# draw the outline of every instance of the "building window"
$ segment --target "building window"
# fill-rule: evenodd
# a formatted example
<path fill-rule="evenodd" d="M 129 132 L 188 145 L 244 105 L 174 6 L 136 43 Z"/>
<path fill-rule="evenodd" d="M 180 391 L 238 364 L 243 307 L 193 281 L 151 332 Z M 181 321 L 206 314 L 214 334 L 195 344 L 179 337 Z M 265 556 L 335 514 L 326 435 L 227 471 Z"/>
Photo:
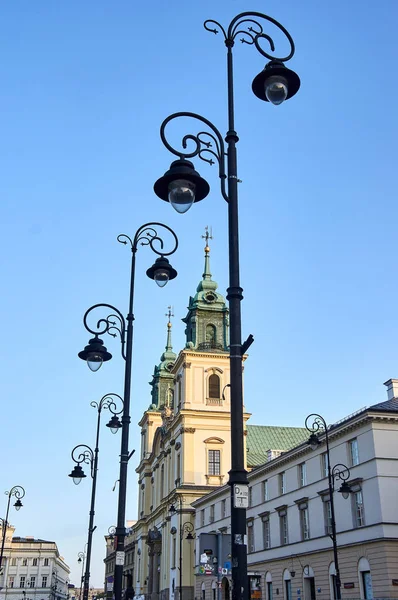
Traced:
<path fill-rule="evenodd" d="M 200 521 L 201 527 L 203 527 L 205 523 L 205 511 L 203 508 L 200 512 Z"/>
<path fill-rule="evenodd" d="M 14 576 L 10 576 L 9 579 L 8 587 L 9 586 L 11 588 L 15 587 L 14 586 L 15 578 Z"/>
<path fill-rule="evenodd" d="M 263 543 L 263 547 L 264 549 L 268 549 L 271 547 L 270 542 L 270 526 L 269 515 L 266 515 L 262 517 L 262 525 Z"/>
<path fill-rule="evenodd" d="M 360 527 L 364 525 L 364 515 L 363 502 L 362 491 L 358 490 L 352 494 L 353 503 L 354 519 L 354 527 Z"/>
<path fill-rule="evenodd" d="M 273 594 L 272 581 L 267 581 L 267 600 L 273 600 Z"/>
<path fill-rule="evenodd" d="M 28 566 L 28 559 L 26 558 L 25 557 L 22 561 L 22 566 Z"/>
<path fill-rule="evenodd" d="M 172 541 L 172 563 L 171 568 L 176 568 L 176 538 L 177 537 L 173 536 Z"/>
<path fill-rule="evenodd" d="M 49 560 L 50 559 L 46 558 L 44 560 L 44 566 L 49 566 Z"/>
<path fill-rule="evenodd" d="M 220 450 L 209 450 L 208 453 L 208 474 L 211 475 L 219 476 L 220 474 Z"/>
<path fill-rule="evenodd" d="M 176 485 L 179 485 L 181 484 L 181 454 L 179 454 L 177 455 L 176 474 L 176 478 L 178 482 L 178 484 L 176 481 Z"/>
<path fill-rule="evenodd" d="M 221 518 L 225 518 L 226 516 L 226 499 L 223 499 L 221 502 Z"/>
<path fill-rule="evenodd" d="M 288 543 L 288 530 L 287 515 L 287 511 L 283 511 L 279 513 L 280 529 L 280 535 L 281 545 L 287 545 Z"/>
<path fill-rule="evenodd" d="M 17 560 L 16 558 L 12 558 L 11 565 L 12 566 L 17 566 Z"/>
<path fill-rule="evenodd" d="M 248 544 L 248 551 L 249 553 L 254 552 L 255 548 L 254 543 L 254 532 L 253 521 L 249 521 L 247 524 Z"/>
<path fill-rule="evenodd" d="M 359 464 L 358 442 L 356 437 L 355 439 L 353 439 L 348 442 L 349 446 L 349 458 L 350 466 L 355 466 Z"/>
<path fill-rule="evenodd" d="M 306 507 L 301 509 L 300 510 L 300 519 L 301 537 L 302 541 L 307 540 L 310 538 L 309 526 L 309 515 L 308 508 Z"/>
<path fill-rule="evenodd" d="M 20 586 L 18 587 L 23 588 L 25 587 L 25 576 L 21 576 L 20 579 Z"/>
<path fill-rule="evenodd" d="M 326 452 L 321 454 L 321 461 L 322 477 L 324 478 L 328 476 L 328 456 Z"/>
<path fill-rule="evenodd" d="M 219 376 L 215 374 L 211 374 L 208 381 L 209 383 L 209 398 L 219 399 L 220 397 L 220 380 Z"/>
<path fill-rule="evenodd" d="M 264 501 L 268 501 L 269 499 L 269 491 L 268 480 L 265 480 L 263 483 L 263 499 Z"/>
<path fill-rule="evenodd" d="M 253 500 L 252 493 L 252 487 L 249 486 L 248 491 L 248 506 L 251 507 L 252 507 L 253 503 L 252 505 Z"/>
<path fill-rule="evenodd" d="M 304 462 L 298 465 L 298 470 L 299 478 L 298 476 L 299 482 L 299 487 L 303 487 L 307 485 L 307 472 L 306 463 Z"/>
<path fill-rule="evenodd" d="M 30 581 L 30 587 L 33 588 L 35 587 L 36 583 L 36 578 L 35 576 L 31 576 Z"/>
<path fill-rule="evenodd" d="M 330 500 L 325 500 L 324 503 L 324 512 L 325 534 L 327 535 L 331 535 L 332 533 L 332 521 L 331 504 Z"/>
<path fill-rule="evenodd" d="M 280 495 L 281 495 L 285 494 L 286 490 L 286 476 L 285 472 L 281 472 L 279 475 L 279 491 Z"/>
<path fill-rule="evenodd" d="M 38 564 L 38 560 L 37 558 L 33 558 L 33 566 L 37 566 Z"/>
<path fill-rule="evenodd" d="M 206 327 L 206 342 L 211 345 L 210 346 L 210 347 L 214 347 L 216 343 L 216 329 L 214 325 L 210 324 L 209 323 Z"/>
<path fill-rule="evenodd" d="M 164 463 L 161 467 L 161 469 L 160 494 L 161 499 L 163 499 L 165 494 L 164 486 L 165 482 L 164 467 Z M 144 511 L 144 504 L 142 504 L 142 507 Z"/>
<path fill-rule="evenodd" d="M 47 587 L 47 576 L 43 576 L 42 579 L 42 586 L 40 587 L 45 588 Z"/>
<path fill-rule="evenodd" d="M 212 523 L 214 522 L 215 518 L 215 505 L 213 504 L 211 505 L 210 506 L 210 513 L 209 522 Z"/>

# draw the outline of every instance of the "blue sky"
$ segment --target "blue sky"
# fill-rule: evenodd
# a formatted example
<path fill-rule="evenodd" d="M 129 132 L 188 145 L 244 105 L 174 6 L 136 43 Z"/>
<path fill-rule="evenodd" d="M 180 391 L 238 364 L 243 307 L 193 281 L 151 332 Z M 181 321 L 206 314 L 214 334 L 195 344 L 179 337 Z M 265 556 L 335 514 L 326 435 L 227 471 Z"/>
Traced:
<path fill-rule="evenodd" d="M 126 313 L 130 254 L 115 238 L 120 233 L 131 234 L 146 221 L 163 221 L 176 230 L 181 244 L 172 261 L 180 276 L 161 291 L 144 275 L 154 258 L 145 247 L 138 253 L 136 283 L 131 448 L 139 448 L 140 434 L 137 422 L 150 402 L 149 380 L 166 342 L 166 306 L 174 305 L 173 343 L 177 352 L 183 345 L 185 308 L 203 272 L 203 234 L 205 225 L 213 226 L 211 267 L 222 293 L 228 285 L 227 208 L 220 195 L 216 169 L 203 163 L 195 165 L 211 186 L 211 195 L 182 217 L 154 195 L 152 185 L 173 160 L 159 140 L 159 124 L 168 114 L 182 109 L 201 113 L 226 132 L 225 49 L 221 38 L 204 31 L 202 22 L 209 17 L 226 24 L 244 9 L 264 12 L 280 21 L 296 40 L 296 53 L 289 65 L 300 74 L 302 85 L 298 95 L 278 108 L 258 100 L 251 92 L 251 81 L 266 62 L 251 46 L 238 44 L 235 50 L 236 126 L 239 136 L 241 282 L 244 289 L 243 334 L 256 337 L 245 367 L 245 399 L 252 423 L 302 426 L 308 413 L 319 410 L 330 422 L 386 398 L 382 382 L 398 375 L 397 358 L 396 191 L 397 87 L 395 75 L 398 55 L 396 29 L 398 6 L 395 0 L 335 2 L 284 0 L 169 2 L 16 0 L 0 4 L 0 186 L 2 281 L 2 387 L 1 484 L 5 491 L 18 483 L 26 488 L 24 509 L 10 516 L 18 534 L 55 540 L 72 570 L 72 582 L 80 582 L 76 560 L 86 541 L 90 488 L 88 479 L 76 488 L 67 476 L 71 469 L 70 451 L 76 443 L 94 443 L 95 413 L 89 404 L 108 392 L 122 393 L 123 365 L 116 342 L 109 339 L 108 348 L 116 357 L 95 375 L 76 356 L 89 339 L 82 325 L 83 311 L 96 302 L 110 302 Z M 118 474 L 119 440 L 102 428 L 92 584 L 103 584 L 103 536 L 116 519 L 117 493 L 111 491 Z M 129 478 L 128 518 L 136 519 L 136 460 L 133 456 Z M 286 51 L 285 41 L 275 34 L 276 50 Z"/>

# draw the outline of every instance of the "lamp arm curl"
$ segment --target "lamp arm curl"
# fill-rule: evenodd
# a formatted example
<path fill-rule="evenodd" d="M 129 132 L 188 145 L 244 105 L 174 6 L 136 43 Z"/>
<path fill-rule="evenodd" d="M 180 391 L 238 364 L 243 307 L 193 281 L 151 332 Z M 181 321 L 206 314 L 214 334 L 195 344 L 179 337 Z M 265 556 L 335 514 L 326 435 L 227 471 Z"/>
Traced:
<path fill-rule="evenodd" d="M 344 482 L 346 482 L 350 477 L 350 472 L 349 468 L 345 465 L 341 463 L 337 464 L 333 467 L 331 472 L 333 480 L 337 480 L 338 479 Z"/>
<path fill-rule="evenodd" d="M 123 400 L 121 396 L 115 393 L 109 393 L 104 395 L 99 402 L 93 400 L 90 404 L 92 407 L 97 409 L 100 414 L 102 409 L 106 409 L 110 411 L 114 415 L 116 416 L 122 413 L 124 404 Z M 121 405 L 121 409 L 117 411 L 117 405 L 120 401 Z"/>
<path fill-rule="evenodd" d="M 90 465 L 91 473 L 92 478 L 93 476 L 94 451 L 88 446 L 84 444 L 81 444 L 74 447 L 71 453 L 71 457 L 74 462 L 78 465 L 84 463 Z"/>
<path fill-rule="evenodd" d="M 215 163 L 212 157 L 214 157 L 218 164 L 222 197 L 229 203 L 229 199 L 226 190 L 225 182 L 227 178 L 226 171 L 226 153 L 224 141 L 222 135 L 212 122 L 197 113 L 187 112 L 179 112 L 172 114 L 165 119 L 161 125 L 160 132 L 161 139 L 165 147 L 173 154 L 177 156 L 181 159 L 188 159 L 197 156 L 202 160 L 211 165 Z M 184 151 L 187 147 L 190 140 L 194 143 L 194 149 L 190 152 L 186 152 L 176 149 L 166 140 L 165 129 L 169 122 L 180 117 L 186 117 L 195 119 L 205 124 L 212 132 L 204 131 L 200 131 L 196 134 L 187 134 L 182 139 L 181 145 Z"/>
<path fill-rule="evenodd" d="M 285 62 L 291 59 L 295 52 L 295 47 L 293 39 L 287 29 L 276 20 L 270 16 L 257 12 L 244 12 L 239 14 L 231 21 L 227 31 L 227 33 L 221 24 L 213 20 L 205 20 L 204 27 L 207 31 L 218 33 L 218 28 L 222 31 L 225 43 L 227 47 L 233 47 L 237 35 L 242 35 L 241 42 L 251 45 L 254 45 L 260 54 L 269 60 L 276 60 L 281 62 Z M 260 40 L 266 40 L 270 46 L 271 52 L 275 52 L 275 45 L 271 36 L 264 32 L 263 25 L 256 19 L 261 19 L 273 24 L 285 35 L 290 45 L 290 51 L 285 57 L 278 57 L 267 52 L 260 45 Z M 250 24 L 245 30 L 240 27 Z M 210 24 L 217 26 L 212 28 Z"/>
<path fill-rule="evenodd" d="M 5 494 L 11 497 L 13 496 L 17 498 L 19 500 L 25 496 L 25 491 L 23 487 L 16 485 L 18 486 L 13 486 L 10 491 L 6 491 Z"/>
<path fill-rule="evenodd" d="M 88 332 L 96 336 L 102 335 L 106 333 L 113 337 L 120 336 L 122 357 L 126 360 L 125 351 L 126 324 L 125 319 L 120 311 L 112 305 L 105 303 L 100 303 L 94 305 L 88 309 L 84 315 L 83 320 L 84 326 Z M 92 311 L 98 308 L 108 308 L 114 311 L 104 318 L 99 319 L 96 324 L 96 329 L 92 329 L 88 324 L 88 317 Z M 113 333 L 114 330 L 118 333 Z"/>
<path fill-rule="evenodd" d="M 315 413 L 308 416 L 305 421 L 305 426 L 307 430 L 311 433 L 326 432 L 327 430 L 327 426 L 326 422 L 322 416 Z"/>

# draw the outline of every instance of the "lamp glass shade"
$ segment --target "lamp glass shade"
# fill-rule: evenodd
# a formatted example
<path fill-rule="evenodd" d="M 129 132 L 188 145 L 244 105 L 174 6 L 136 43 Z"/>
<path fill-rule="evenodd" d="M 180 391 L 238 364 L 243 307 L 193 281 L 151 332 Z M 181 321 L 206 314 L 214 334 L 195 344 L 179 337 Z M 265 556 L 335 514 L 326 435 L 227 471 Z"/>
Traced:
<path fill-rule="evenodd" d="M 191 532 L 187 532 L 189 533 L 187 534 L 186 538 L 188 541 L 192 541 L 194 538 Z"/>
<path fill-rule="evenodd" d="M 77 562 L 80 563 L 82 562 L 82 559 L 83 558 L 79 557 Z"/>
<path fill-rule="evenodd" d="M 154 273 L 154 279 L 156 283 L 159 287 L 164 287 L 167 283 L 169 280 L 169 275 L 167 270 L 159 268 Z"/>
<path fill-rule="evenodd" d="M 278 75 L 267 78 L 265 82 L 265 94 L 268 101 L 275 105 L 279 105 L 287 99 L 288 93 L 288 84 L 285 78 Z"/>
<path fill-rule="evenodd" d="M 170 182 L 168 188 L 169 191 L 168 196 L 169 201 L 173 208 L 180 214 L 186 213 L 195 201 L 195 195 L 196 185 L 188 180 L 181 179 L 177 179 Z"/>
<path fill-rule="evenodd" d="M 87 358 L 87 364 L 89 368 L 92 372 L 95 372 L 99 370 L 102 365 L 103 361 L 102 357 L 100 354 L 94 353 L 90 353 Z"/>
<path fill-rule="evenodd" d="M 17 500 L 14 504 L 15 511 L 16 509 L 18 512 L 23 505 L 20 499 L 17 499 Z"/>

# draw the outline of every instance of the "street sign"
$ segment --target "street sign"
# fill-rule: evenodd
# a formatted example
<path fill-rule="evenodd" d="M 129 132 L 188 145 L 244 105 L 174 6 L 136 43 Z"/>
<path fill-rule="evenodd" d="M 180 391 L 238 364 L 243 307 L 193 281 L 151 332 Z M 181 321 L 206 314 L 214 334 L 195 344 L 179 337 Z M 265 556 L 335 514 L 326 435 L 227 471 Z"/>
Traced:
<path fill-rule="evenodd" d="M 124 551 L 117 551 L 116 553 L 115 564 L 121 566 L 119 565 L 123 566 L 125 561 L 125 555 Z"/>
<path fill-rule="evenodd" d="M 248 485 L 234 484 L 234 508 L 248 508 L 249 490 Z"/>

